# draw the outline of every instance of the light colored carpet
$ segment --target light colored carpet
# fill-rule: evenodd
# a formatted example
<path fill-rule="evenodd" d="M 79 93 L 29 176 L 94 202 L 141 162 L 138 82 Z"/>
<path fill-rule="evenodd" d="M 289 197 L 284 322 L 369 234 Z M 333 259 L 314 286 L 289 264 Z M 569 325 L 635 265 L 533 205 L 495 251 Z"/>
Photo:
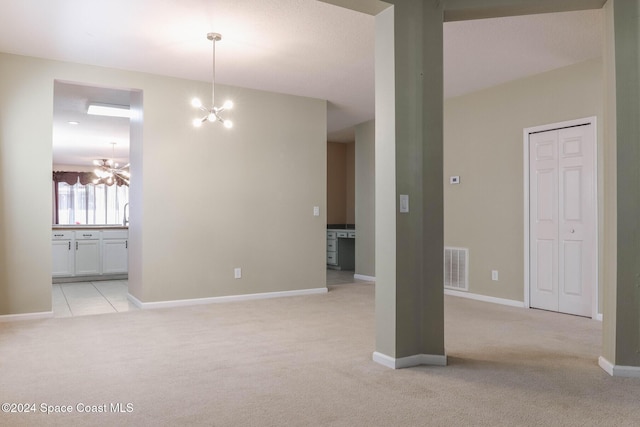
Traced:
<path fill-rule="evenodd" d="M 374 285 L 354 284 L 331 287 L 329 294 L 69 318 L 0 323 L 0 402 L 35 403 L 37 413 L 20 414 L 0 413 L 0 425 L 86 425 L 317 426 L 529 426 L 533 425 L 640 426 L 640 380 L 610 377 L 596 365 L 600 351 L 601 323 L 587 319 L 539 311 L 505 307 L 446 296 L 446 343 L 450 365 L 446 367 L 422 367 L 393 371 L 370 360 L 374 345 Z M 90 405 L 132 404 L 132 413 L 77 413 L 78 403 Z M 47 414 L 40 413 L 40 404 L 73 406 L 73 414 Z"/>

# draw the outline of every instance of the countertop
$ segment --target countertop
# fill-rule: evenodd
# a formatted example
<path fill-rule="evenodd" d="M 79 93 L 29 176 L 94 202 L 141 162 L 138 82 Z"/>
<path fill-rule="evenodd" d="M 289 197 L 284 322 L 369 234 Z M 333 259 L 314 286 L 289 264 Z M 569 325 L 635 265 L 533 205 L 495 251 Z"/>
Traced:
<path fill-rule="evenodd" d="M 104 230 L 102 229 L 111 230 L 123 230 L 121 229 L 127 230 L 129 226 L 115 225 L 52 225 L 52 230 Z"/>

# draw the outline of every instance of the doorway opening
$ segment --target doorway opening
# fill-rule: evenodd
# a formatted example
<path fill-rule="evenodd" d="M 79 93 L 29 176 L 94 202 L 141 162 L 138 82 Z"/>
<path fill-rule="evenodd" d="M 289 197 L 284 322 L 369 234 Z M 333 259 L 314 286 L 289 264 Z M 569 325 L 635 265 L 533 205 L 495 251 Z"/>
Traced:
<path fill-rule="evenodd" d="M 55 317 L 59 317 L 127 311 L 135 308 L 127 299 L 128 290 L 129 250 L 128 225 L 129 199 L 131 126 L 129 117 L 137 90 L 113 88 L 56 80 L 54 84 L 54 96 L 52 142 L 52 256 L 53 260 L 52 281 L 52 306 Z M 94 113 L 91 106 L 108 107 L 105 111 Z"/>

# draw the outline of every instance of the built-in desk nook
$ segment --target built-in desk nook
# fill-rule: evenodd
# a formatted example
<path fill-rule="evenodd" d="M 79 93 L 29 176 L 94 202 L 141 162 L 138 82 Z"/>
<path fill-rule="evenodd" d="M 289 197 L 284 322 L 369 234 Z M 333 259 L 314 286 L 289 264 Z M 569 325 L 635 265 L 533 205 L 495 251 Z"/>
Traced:
<path fill-rule="evenodd" d="M 354 228 L 346 229 L 327 228 L 327 268 L 339 270 L 355 270 L 355 242 L 356 232 Z"/>

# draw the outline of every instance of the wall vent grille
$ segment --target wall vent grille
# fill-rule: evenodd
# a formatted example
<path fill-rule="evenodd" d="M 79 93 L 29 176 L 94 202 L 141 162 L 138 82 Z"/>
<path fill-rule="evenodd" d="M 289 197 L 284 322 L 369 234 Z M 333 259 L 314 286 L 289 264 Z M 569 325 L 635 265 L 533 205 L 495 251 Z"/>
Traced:
<path fill-rule="evenodd" d="M 444 252 L 444 288 L 462 291 L 468 291 L 468 248 L 463 248 L 445 247 Z"/>

